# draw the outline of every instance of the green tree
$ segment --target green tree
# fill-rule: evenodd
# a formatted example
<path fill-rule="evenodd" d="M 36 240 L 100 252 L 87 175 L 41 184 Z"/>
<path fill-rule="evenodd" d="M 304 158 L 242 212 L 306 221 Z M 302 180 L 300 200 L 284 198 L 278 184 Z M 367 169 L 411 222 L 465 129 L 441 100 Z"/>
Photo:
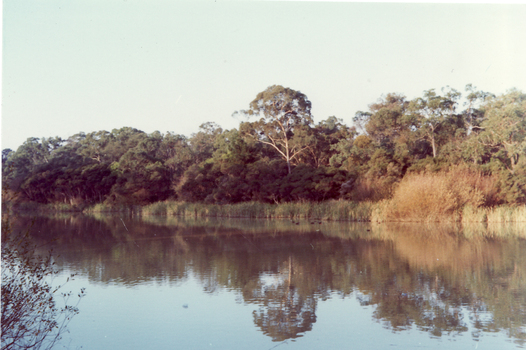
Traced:
<path fill-rule="evenodd" d="M 94 160 L 99 163 L 109 163 L 116 159 L 112 159 L 112 154 L 106 149 L 109 144 L 114 141 L 112 134 L 108 132 L 103 130 L 104 131 L 93 132 L 89 134 L 85 135 L 82 133 L 78 134 L 79 140 L 79 147 L 77 153 L 81 155 Z"/>
<path fill-rule="evenodd" d="M 383 97 L 376 103 L 369 105 L 370 113 L 365 113 L 361 112 L 357 113 L 355 119 L 361 119 L 360 122 L 365 123 L 365 129 L 368 135 L 376 141 L 379 145 L 386 144 L 390 146 L 396 143 L 407 142 L 410 138 L 410 134 L 416 123 L 415 118 L 408 111 L 409 103 L 403 95 L 391 93 Z"/>
<path fill-rule="evenodd" d="M 440 146 L 447 142 L 448 137 L 456 133 L 455 122 L 456 118 L 455 113 L 457 102 L 460 97 L 460 93 L 453 89 L 442 89 L 444 96 L 437 95 L 434 89 L 424 91 L 424 97 L 415 99 L 410 103 L 409 108 L 413 114 L 413 116 L 418 122 L 418 129 L 421 138 L 428 141 L 431 145 L 433 158 L 437 157 Z"/>
<path fill-rule="evenodd" d="M 60 148 L 63 142 L 60 138 L 42 138 L 42 139 L 31 137 L 26 140 L 17 150 L 16 152 L 11 152 L 5 166 L 13 166 L 13 171 L 10 172 L 8 180 L 12 186 L 13 190 L 17 190 L 19 185 L 33 172 L 43 165 L 50 161 L 55 151 Z"/>
<path fill-rule="evenodd" d="M 3 171 L 4 169 L 7 164 L 8 160 L 13 152 L 11 149 L 3 149 L 2 152 L 2 167 Z"/>
<path fill-rule="evenodd" d="M 167 199 L 171 195 L 170 184 L 171 183 L 168 169 L 164 165 L 162 160 L 156 157 L 161 146 L 162 142 L 162 136 L 159 132 L 155 132 L 143 138 L 135 147 L 128 149 L 118 162 L 113 162 L 111 166 L 112 172 L 118 177 L 115 184 L 112 189 L 112 200 L 136 204 L 144 204 Z"/>
<path fill-rule="evenodd" d="M 346 126 L 341 119 L 332 116 L 322 121 L 310 129 L 306 136 L 308 137 L 303 142 L 307 147 L 306 151 L 299 156 L 303 163 L 307 163 L 317 168 L 325 166 L 326 167 L 331 165 L 331 158 L 339 155 L 346 145 L 350 145 L 357 134 L 355 128 Z"/>
<path fill-rule="evenodd" d="M 284 178 L 280 179 L 279 184 L 279 193 L 281 198 L 287 201 L 321 201 L 338 198 L 340 194 L 340 189 L 346 178 L 345 174 L 343 171 L 328 167 L 323 166 L 316 168 L 310 166 L 306 164 L 301 164 L 296 167 Z"/>
<path fill-rule="evenodd" d="M 256 97 L 250 104 L 248 110 L 244 110 L 235 113 L 245 114 L 248 117 L 261 117 L 258 121 L 242 123 L 240 129 L 244 134 L 260 142 L 273 148 L 287 163 L 288 173 L 291 173 L 291 163 L 303 152 L 308 148 L 308 145 L 295 138 L 295 134 L 298 134 L 301 129 L 305 133 L 310 127 L 312 123 L 311 108 L 311 104 L 306 95 L 298 91 L 278 85 L 269 86 L 265 91 L 259 93 Z"/>
<path fill-rule="evenodd" d="M 192 155 L 188 139 L 183 135 L 176 134 L 168 132 L 168 133 L 164 135 L 162 142 L 157 152 L 156 157 L 162 160 L 170 175 L 172 183 L 177 183 L 184 172 L 193 162 Z"/>
<path fill-rule="evenodd" d="M 145 132 L 131 127 L 124 127 L 119 129 L 113 129 L 107 137 L 109 139 L 108 143 L 104 145 L 104 155 L 107 162 L 110 163 L 117 161 L 129 150 L 137 146 L 141 141 L 145 140 L 148 136 Z"/>
<path fill-rule="evenodd" d="M 503 162 L 504 166 L 513 174 L 517 165 L 526 152 L 526 94 L 516 90 L 512 90 L 507 93 L 498 97 L 488 99 L 487 103 L 482 108 L 484 115 L 484 120 L 481 124 L 481 131 L 477 138 L 477 140 L 486 146 L 494 149 L 498 152 L 501 151 L 505 158 Z"/>
<path fill-rule="evenodd" d="M 467 94 L 465 104 L 466 108 L 463 112 L 463 119 L 465 124 L 465 128 L 468 135 L 472 133 L 478 133 L 481 129 L 480 125 L 484 118 L 484 112 L 481 108 L 481 106 L 487 99 L 491 98 L 495 98 L 495 95 L 491 93 L 482 91 L 481 90 L 477 91 L 475 87 L 471 84 L 467 84 L 465 88 Z"/>
<path fill-rule="evenodd" d="M 354 118 L 363 128 L 374 144 L 374 147 L 382 148 L 384 152 L 384 159 L 386 154 L 396 166 L 401 168 L 402 173 L 414 160 L 423 156 L 419 147 L 418 136 L 416 132 L 418 124 L 418 119 L 409 110 L 410 102 L 401 94 L 391 93 L 381 97 L 376 103 L 369 105 L 369 112 L 358 112 Z M 364 154 L 355 150 L 355 154 Z M 369 158 L 373 157 L 373 154 L 369 154 Z"/>
<path fill-rule="evenodd" d="M 215 141 L 218 136 L 222 134 L 223 130 L 219 125 L 213 122 L 206 122 L 208 123 L 201 124 L 199 128 L 199 132 L 193 134 L 189 141 L 190 147 L 192 151 L 193 161 L 194 164 L 198 164 L 212 157 L 215 150 Z"/>

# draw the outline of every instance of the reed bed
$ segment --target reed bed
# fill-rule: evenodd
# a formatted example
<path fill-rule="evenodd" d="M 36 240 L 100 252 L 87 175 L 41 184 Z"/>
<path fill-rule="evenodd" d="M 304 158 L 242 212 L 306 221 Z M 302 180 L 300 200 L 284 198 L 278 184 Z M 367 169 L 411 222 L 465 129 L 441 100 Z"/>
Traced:
<path fill-rule="evenodd" d="M 476 207 L 468 203 L 462 206 L 453 207 L 455 210 L 443 210 L 447 204 L 441 207 L 442 212 L 430 214 L 420 211 L 406 217 L 393 217 L 393 206 L 399 204 L 390 200 L 384 200 L 376 203 L 370 202 L 336 201 L 322 202 L 295 202 L 276 204 L 271 204 L 256 202 L 247 202 L 226 205 L 193 203 L 173 201 L 158 202 L 142 207 L 140 213 L 145 216 L 150 215 L 195 217 L 237 218 L 268 218 L 298 220 L 342 221 L 405 222 L 458 222 L 465 223 L 526 222 L 526 206 L 517 207 L 503 206 L 491 208 Z"/>
<path fill-rule="evenodd" d="M 99 203 L 94 205 L 83 210 L 84 213 L 120 213 L 133 214 L 140 213 L 141 209 L 140 206 L 128 205 L 121 204 L 117 205 L 112 205 L 104 203 Z"/>
<path fill-rule="evenodd" d="M 487 222 L 488 224 L 499 223 L 522 223 L 526 222 L 526 206 L 498 206 L 490 208 L 481 207 L 477 208 L 467 206 L 463 208 L 462 217 L 462 223 L 479 222 Z"/>
<path fill-rule="evenodd" d="M 416 176 L 409 180 L 403 180 L 395 191 L 393 198 L 375 202 L 360 202 L 337 200 L 322 202 L 293 202 L 277 204 L 254 202 L 246 202 L 227 205 L 195 203 L 176 201 L 162 201 L 143 206 L 125 205 L 113 205 L 101 203 L 83 209 L 76 206 L 62 203 L 49 204 L 27 203 L 19 203 L 14 210 L 43 213 L 82 212 L 89 214 L 98 213 L 119 213 L 129 215 L 156 216 L 166 216 L 232 218 L 244 218 L 289 219 L 293 221 L 308 220 L 312 221 L 401 222 L 453 222 L 465 225 L 473 223 L 498 224 L 503 223 L 526 223 L 526 206 L 505 206 L 487 207 L 481 205 L 484 195 L 474 187 L 467 186 L 453 177 L 446 178 L 440 176 L 432 177 L 425 175 L 426 179 Z M 494 228 L 495 235 L 500 235 L 501 229 Z"/>
<path fill-rule="evenodd" d="M 461 219 L 462 223 L 476 223 L 487 222 L 487 218 L 488 209 L 483 207 L 476 208 L 470 205 L 465 205 L 462 209 Z"/>
<path fill-rule="evenodd" d="M 512 222 L 515 223 L 526 222 L 526 206 L 513 206 L 515 207 L 507 206 L 501 206 L 490 209 L 488 209 L 486 213 L 488 223 L 508 223 Z"/>
<path fill-rule="evenodd" d="M 82 211 L 82 208 L 75 205 L 59 202 L 55 203 L 51 203 L 45 204 L 33 202 L 22 202 L 11 206 L 13 210 L 17 211 L 36 212 L 40 213 L 57 212 L 78 212 Z"/>
<path fill-rule="evenodd" d="M 492 178 L 466 169 L 456 168 L 448 172 L 411 174 L 406 175 L 394 190 L 392 198 L 378 203 L 373 211 L 373 221 L 426 222 L 456 222 L 461 221 L 463 217 L 471 221 L 484 221 L 487 214 L 480 208 L 488 204 L 488 200 L 493 201 L 494 193 Z"/>

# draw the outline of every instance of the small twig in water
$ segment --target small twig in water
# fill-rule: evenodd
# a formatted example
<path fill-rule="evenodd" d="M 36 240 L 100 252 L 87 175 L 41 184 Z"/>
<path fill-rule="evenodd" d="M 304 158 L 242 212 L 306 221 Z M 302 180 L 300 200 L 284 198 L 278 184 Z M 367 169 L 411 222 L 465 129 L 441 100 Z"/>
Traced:
<path fill-rule="evenodd" d="M 249 243 L 258 249 L 260 249 L 252 242 L 244 235 L 242 235 Z"/>
<path fill-rule="evenodd" d="M 286 341 L 284 341 L 280 343 L 269 349 L 270 350 L 271 350 L 279 346 L 284 344 L 288 344 L 288 343 L 287 339 Z"/>
<path fill-rule="evenodd" d="M 120 218 L 120 219 L 124 226 L 127 231 L 129 232 L 129 231 L 126 226 L 122 218 Z"/>
<path fill-rule="evenodd" d="M 126 226 L 122 218 L 120 218 L 120 219 L 124 226 L 127 231 L 129 232 L 129 231 Z M 138 248 L 139 246 L 136 242 L 135 240 L 134 243 Z"/>

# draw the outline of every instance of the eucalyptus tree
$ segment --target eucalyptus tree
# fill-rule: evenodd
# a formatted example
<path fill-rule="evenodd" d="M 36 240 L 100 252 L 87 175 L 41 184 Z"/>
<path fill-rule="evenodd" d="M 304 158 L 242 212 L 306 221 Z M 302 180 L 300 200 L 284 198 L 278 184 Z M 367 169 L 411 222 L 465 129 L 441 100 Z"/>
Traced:
<path fill-rule="evenodd" d="M 457 102 L 462 94 L 453 89 L 442 89 L 443 96 L 437 94 L 433 88 L 424 92 L 424 97 L 414 99 L 409 106 L 414 118 L 418 121 L 418 129 L 421 139 L 426 140 L 431 144 L 433 158 L 437 158 L 439 146 L 446 142 L 448 137 L 456 131 L 455 115 Z"/>
<path fill-rule="evenodd" d="M 193 160 L 194 164 L 197 164 L 211 158 L 215 150 L 215 146 L 214 146 L 216 138 L 223 133 L 223 129 L 217 124 L 213 122 L 208 122 L 200 125 L 198 132 L 193 134 L 189 140 L 189 145 L 192 152 Z"/>
<path fill-rule="evenodd" d="M 340 154 L 341 148 L 345 148 L 345 145 L 351 145 L 353 140 L 357 135 L 355 127 L 349 127 L 343 123 L 342 119 L 332 116 L 318 123 L 307 132 L 303 141 L 307 148 L 299 157 L 302 163 L 306 163 L 316 168 L 331 166 L 331 158 Z M 300 134 L 299 138 L 304 134 Z"/>
<path fill-rule="evenodd" d="M 14 153 L 12 149 L 7 148 L 2 150 L 2 173 L 6 173 L 8 169 L 8 161 L 9 159 Z"/>
<path fill-rule="evenodd" d="M 476 88 L 471 84 L 467 84 L 465 88 L 467 95 L 464 104 L 466 108 L 463 112 L 463 118 L 467 134 L 476 133 L 482 130 L 480 125 L 484 119 L 484 112 L 481 107 L 483 103 L 487 100 L 491 98 L 495 98 L 494 94 L 480 90 L 476 90 Z"/>
<path fill-rule="evenodd" d="M 369 112 L 358 112 L 353 120 L 358 120 L 361 124 L 367 135 L 374 142 L 377 147 L 381 148 L 402 166 L 405 166 L 415 158 L 421 157 L 417 149 L 418 137 L 415 132 L 417 130 L 418 120 L 414 114 L 410 113 L 409 107 L 410 103 L 402 94 L 391 93 L 381 97 L 376 103 L 369 105 Z"/>
<path fill-rule="evenodd" d="M 107 137 L 109 141 L 104 147 L 104 151 L 105 155 L 110 163 L 117 161 L 129 150 L 137 146 L 141 141 L 145 140 L 148 136 L 145 132 L 131 127 L 125 127 L 118 129 L 113 129 Z"/>
<path fill-rule="evenodd" d="M 269 146 L 282 158 L 287 162 L 288 173 L 291 173 L 291 163 L 299 157 L 299 155 L 306 151 L 309 145 L 304 142 L 313 121 L 311 113 L 311 104 L 306 95 L 298 91 L 278 85 L 273 85 L 258 94 L 254 100 L 249 104 L 249 109 L 236 112 L 233 114 L 242 114 L 250 118 L 255 118 L 259 117 L 260 119 L 254 122 L 241 123 L 240 129 L 243 134 Z M 295 136 L 303 132 L 301 139 Z"/>
<path fill-rule="evenodd" d="M 23 181 L 40 167 L 45 164 L 49 163 L 57 149 L 61 147 L 63 143 L 63 140 L 57 137 L 51 138 L 41 138 L 30 137 L 14 152 L 10 152 L 8 158 L 6 159 L 5 166 L 12 166 L 13 170 L 9 175 L 8 181 L 10 181 L 13 189 L 16 190 L 17 188 Z"/>
<path fill-rule="evenodd" d="M 110 132 L 104 130 L 100 130 L 102 131 L 93 132 L 86 135 L 82 134 L 78 136 L 82 136 L 81 137 L 78 143 L 79 147 L 77 153 L 84 156 L 94 160 L 98 163 L 110 163 L 113 161 L 111 153 L 107 151 L 107 147 L 110 143 L 114 141 Z"/>
<path fill-rule="evenodd" d="M 367 116 L 365 127 L 366 133 L 380 144 L 384 143 L 393 144 L 399 142 L 401 137 L 404 141 L 409 138 L 408 135 L 412 130 L 415 123 L 414 117 L 408 111 L 409 103 L 403 95 L 394 93 L 390 93 L 385 96 L 383 96 L 375 103 L 369 105 L 370 112 L 367 114 L 359 112 L 355 118 Z"/>
<path fill-rule="evenodd" d="M 526 148 L 526 94 L 520 91 L 513 89 L 507 93 L 498 97 L 493 97 L 487 100 L 486 104 L 481 108 L 484 112 L 484 119 L 481 124 L 482 131 L 477 136 L 477 140 L 485 146 L 494 150 L 494 153 L 500 153 L 504 155 L 503 165 L 513 174 L 519 162 L 525 158 Z"/>
<path fill-rule="evenodd" d="M 134 147 L 129 149 L 120 157 L 118 161 L 112 163 L 111 168 L 113 174 L 117 174 L 118 178 L 112 189 L 112 199 L 118 202 L 125 202 L 135 204 L 142 204 L 167 199 L 170 194 L 170 174 L 162 159 L 157 157 L 158 152 L 162 144 L 162 136 L 159 132 L 155 132 L 147 135 Z"/>
<path fill-rule="evenodd" d="M 162 160 L 168 171 L 172 182 L 176 183 L 183 174 L 186 169 L 192 164 L 193 157 L 189 142 L 189 140 L 183 135 L 168 132 L 164 136 L 155 156 Z"/>

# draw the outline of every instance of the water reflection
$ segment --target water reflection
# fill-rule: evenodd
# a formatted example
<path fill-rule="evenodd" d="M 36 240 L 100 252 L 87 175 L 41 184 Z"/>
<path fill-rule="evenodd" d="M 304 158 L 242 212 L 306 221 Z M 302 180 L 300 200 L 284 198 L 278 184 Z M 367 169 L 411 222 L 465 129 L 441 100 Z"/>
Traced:
<path fill-rule="evenodd" d="M 244 303 L 259 306 L 253 313 L 254 325 L 275 341 L 294 340 L 314 328 L 318 301 L 336 296 L 345 297 L 354 294 L 362 304 L 374 306 L 373 317 L 388 329 L 399 332 L 414 328 L 427 332 L 433 337 L 468 333 L 475 341 L 484 333 L 505 332 L 509 338 L 521 346 L 525 343 L 526 309 L 526 258 L 523 253 L 526 243 L 520 233 L 503 235 L 486 227 L 463 231 L 456 227 L 428 227 L 420 225 L 373 225 L 345 223 L 295 225 L 287 221 L 213 220 L 194 221 L 177 218 L 149 217 L 144 219 L 113 216 L 87 217 L 79 215 L 50 218 L 40 217 L 34 219 L 32 234 L 41 244 L 49 242 L 60 256 L 58 263 L 88 276 L 91 282 L 101 284 L 116 283 L 129 286 L 155 281 L 182 284 L 191 273 L 199 278 L 205 292 L 229 290 L 239 294 Z M 19 231 L 28 222 L 28 218 L 19 218 Z"/>

